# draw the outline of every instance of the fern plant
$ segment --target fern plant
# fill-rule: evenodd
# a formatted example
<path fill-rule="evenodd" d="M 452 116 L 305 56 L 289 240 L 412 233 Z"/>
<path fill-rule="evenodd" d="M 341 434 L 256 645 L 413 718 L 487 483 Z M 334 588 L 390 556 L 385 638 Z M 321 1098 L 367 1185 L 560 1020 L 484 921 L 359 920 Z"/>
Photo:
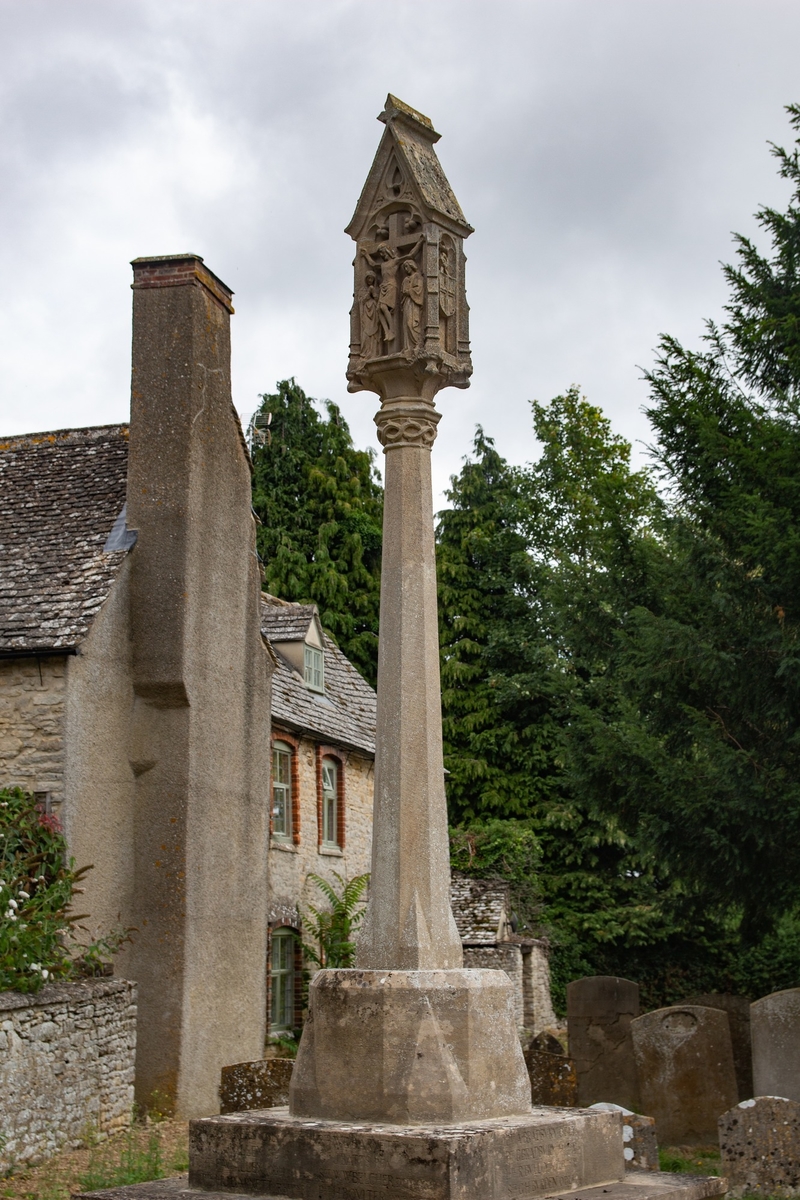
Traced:
<path fill-rule="evenodd" d="M 348 968 L 354 965 L 356 947 L 352 937 L 364 914 L 363 897 L 369 881 L 369 873 L 361 874 L 348 881 L 335 871 L 338 889 L 322 877 L 312 873 L 309 877 L 327 900 L 330 908 L 324 909 L 309 905 L 308 914 L 304 916 L 304 926 L 312 940 L 301 942 L 306 957 L 322 968 Z"/>

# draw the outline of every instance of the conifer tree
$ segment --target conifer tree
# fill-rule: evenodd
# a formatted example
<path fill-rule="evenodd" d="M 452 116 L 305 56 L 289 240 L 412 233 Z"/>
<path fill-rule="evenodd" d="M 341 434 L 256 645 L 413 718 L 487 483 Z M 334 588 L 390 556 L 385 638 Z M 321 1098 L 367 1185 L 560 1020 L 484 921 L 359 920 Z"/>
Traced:
<path fill-rule="evenodd" d="M 266 589 L 285 600 L 317 604 L 323 626 L 371 685 L 376 683 L 382 513 L 382 491 L 372 452 L 356 450 L 347 425 L 335 403 L 325 401 L 326 416 L 321 416 L 310 399 L 293 379 L 279 382 L 276 393 L 262 395 L 261 414 L 272 414 L 265 445 L 253 447 L 253 508 L 260 522 L 257 537 L 258 550 L 264 564 Z"/>

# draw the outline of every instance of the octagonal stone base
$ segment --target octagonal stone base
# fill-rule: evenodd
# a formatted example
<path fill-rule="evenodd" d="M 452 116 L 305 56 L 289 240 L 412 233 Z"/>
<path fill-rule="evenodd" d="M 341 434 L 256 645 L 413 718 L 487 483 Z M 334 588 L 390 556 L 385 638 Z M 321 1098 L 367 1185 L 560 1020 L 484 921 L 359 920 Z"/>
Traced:
<path fill-rule="evenodd" d="M 341 1121 L 391 1122 L 401 1124 L 440 1122 L 450 1123 L 526 1114 L 531 1111 L 530 1084 L 517 1034 L 511 982 L 503 971 L 470 969 L 402 971 L 335 970 L 318 971 L 310 988 L 310 1015 L 303 1032 L 290 1089 L 290 1110 L 293 1116 Z"/>

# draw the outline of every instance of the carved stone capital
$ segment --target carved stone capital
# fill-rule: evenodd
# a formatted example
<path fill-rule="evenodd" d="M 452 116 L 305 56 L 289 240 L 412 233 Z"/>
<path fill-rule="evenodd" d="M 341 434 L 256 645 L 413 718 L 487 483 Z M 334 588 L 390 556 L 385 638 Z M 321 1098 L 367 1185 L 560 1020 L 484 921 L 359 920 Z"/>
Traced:
<path fill-rule="evenodd" d="M 431 450 L 437 434 L 437 425 L 442 415 L 430 404 L 412 402 L 405 404 L 390 403 L 383 406 L 374 419 L 377 426 L 378 438 L 385 451 L 399 447 L 410 446 Z"/>

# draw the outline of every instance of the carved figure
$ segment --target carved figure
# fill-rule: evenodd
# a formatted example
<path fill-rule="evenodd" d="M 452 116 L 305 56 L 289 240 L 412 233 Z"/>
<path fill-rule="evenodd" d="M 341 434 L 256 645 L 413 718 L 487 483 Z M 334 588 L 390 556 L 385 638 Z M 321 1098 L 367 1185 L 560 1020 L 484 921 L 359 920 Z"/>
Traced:
<path fill-rule="evenodd" d="M 365 360 L 380 356 L 380 329 L 377 282 L 376 275 L 371 271 L 366 273 L 364 283 L 359 292 L 358 299 L 360 323 L 360 353 Z"/>
<path fill-rule="evenodd" d="M 374 254 L 370 254 L 362 245 L 361 251 L 369 265 L 380 270 L 380 286 L 378 298 L 379 317 L 384 339 L 387 344 L 392 342 L 396 339 L 394 318 L 398 292 L 397 277 L 401 264 L 416 255 L 422 244 L 423 238 L 421 234 L 412 249 L 402 256 L 389 244 L 380 244 Z"/>
<path fill-rule="evenodd" d="M 405 276 L 402 282 L 402 291 L 403 343 L 404 349 L 414 349 L 418 347 L 421 340 L 421 314 L 424 297 L 424 286 L 422 277 L 415 262 L 407 259 L 403 265 Z"/>
<path fill-rule="evenodd" d="M 441 341 L 443 349 L 449 352 L 454 352 L 453 319 L 457 307 L 456 295 L 456 282 L 451 269 L 451 249 L 446 243 L 441 245 L 439 259 L 439 306 L 441 317 L 442 330 Z"/>

